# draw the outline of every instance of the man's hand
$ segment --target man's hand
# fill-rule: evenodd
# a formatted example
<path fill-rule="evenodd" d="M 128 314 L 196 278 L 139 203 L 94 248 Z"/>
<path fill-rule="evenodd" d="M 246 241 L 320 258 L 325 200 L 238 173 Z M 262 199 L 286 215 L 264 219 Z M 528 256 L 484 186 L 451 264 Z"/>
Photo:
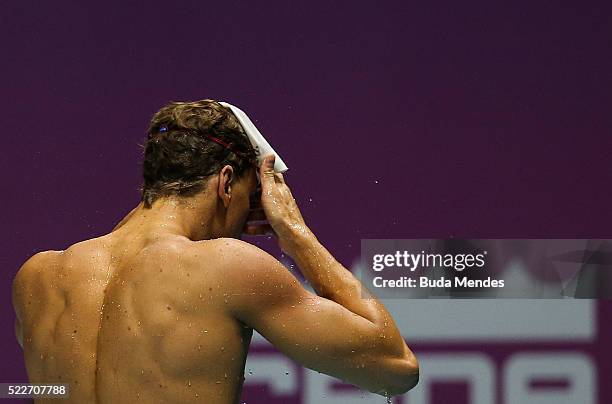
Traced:
<path fill-rule="evenodd" d="M 309 235 L 310 231 L 306 225 L 297 204 L 284 180 L 283 175 L 274 171 L 275 155 L 269 155 L 264 160 L 260 168 L 261 194 L 259 202 L 255 199 L 259 197 L 259 193 L 253 198 L 251 210 L 247 223 L 252 222 L 245 227 L 244 233 L 249 235 L 268 234 L 274 234 L 278 239 L 280 247 L 291 256 L 290 246 L 293 238 L 302 234 Z M 260 221 L 254 225 L 252 221 Z"/>

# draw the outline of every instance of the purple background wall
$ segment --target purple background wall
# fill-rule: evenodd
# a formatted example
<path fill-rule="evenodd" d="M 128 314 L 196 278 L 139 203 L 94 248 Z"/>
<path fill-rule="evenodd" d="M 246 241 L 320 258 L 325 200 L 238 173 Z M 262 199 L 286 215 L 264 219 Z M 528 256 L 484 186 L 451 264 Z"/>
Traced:
<path fill-rule="evenodd" d="M 408 2 L 217 2 L 184 1 L 177 5 L 164 1 L 106 3 L 7 1 L 0 12 L 2 144 L 3 201 L 0 285 L 3 359 L 0 363 L 0 382 L 26 380 L 20 352 L 12 334 L 11 281 L 19 265 L 34 251 L 65 248 L 73 242 L 106 233 L 138 200 L 140 143 L 150 115 L 168 101 L 211 98 L 233 102 L 248 112 L 291 168 L 286 177 L 302 207 L 305 217 L 320 239 L 348 266 L 358 256 L 360 238 L 478 237 L 483 238 L 610 238 L 611 234 L 612 68 L 610 8 L 609 2 L 494 5 L 487 1 L 412 5 Z M 611 302 L 599 302 L 599 340 L 611 335 Z M 596 356 L 611 356 L 611 350 L 599 342 L 584 348 Z M 601 402 L 612 402 L 610 385 L 599 382 Z M 610 374 L 610 364 L 599 362 L 599 375 Z"/>

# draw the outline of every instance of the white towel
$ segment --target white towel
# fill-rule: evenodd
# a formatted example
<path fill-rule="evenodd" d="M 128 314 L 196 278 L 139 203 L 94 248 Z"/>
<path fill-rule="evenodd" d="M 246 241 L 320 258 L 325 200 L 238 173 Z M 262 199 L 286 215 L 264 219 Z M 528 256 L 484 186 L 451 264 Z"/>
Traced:
<path fill-rule="evenodd" d="M 283 173 L 289 169 L 285 164 L 280 156 L 275 151 L 259 131 L 247 115 L 239 108 L 227 102 L 221 102 L 219 103 L 231 109 L 234 114 L 239 121 L 250 141 L 257 153 L 259 165 L 261 165 L 265 156 L 272 154 L 275 154 L 275 159 L 274 168 L 275 172 Z"/>

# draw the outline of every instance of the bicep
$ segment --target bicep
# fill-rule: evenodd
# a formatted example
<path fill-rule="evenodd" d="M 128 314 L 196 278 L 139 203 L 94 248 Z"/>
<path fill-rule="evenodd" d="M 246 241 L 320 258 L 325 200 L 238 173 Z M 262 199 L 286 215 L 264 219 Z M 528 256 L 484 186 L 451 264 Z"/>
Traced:
<path fill-rule="evenodd" d="M 249 316 L 250 325 L 282 352 L 291 358 L 309 368 L 342 378 L 350 378 L 350 369 L 358 369 L 372 360 L 368 345 L 372 345 L 376 329 L 370 321 L 352 312 L 332 301 L 302 290 L 291 297 L 285 295 L 283 301 L 252 312 Z"/>
<path fill-rule="evenodd" d="M 311 369 L 337 377 L 346 381 L 371 390 L 382 384 L 384 376 L 389 368 L 389 360 L 380 352 L 385 336 L 372 322 L 352 312 L 336 302 L 316 295 L 306 290 L 294 276 L 276 260 L 270 257 L 263 260 L 267 267 L 242 278 L 249 282 L 240 282 L 240 299 L 235 300 L 234 315 L 242 322 L 255 329 L 279 350 L 295 361 Z"/>

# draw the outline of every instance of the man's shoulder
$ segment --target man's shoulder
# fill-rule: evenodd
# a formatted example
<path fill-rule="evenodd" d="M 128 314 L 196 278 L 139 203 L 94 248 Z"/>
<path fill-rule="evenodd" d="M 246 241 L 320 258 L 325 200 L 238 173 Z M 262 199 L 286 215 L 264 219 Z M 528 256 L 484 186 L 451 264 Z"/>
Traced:
<path fill-rule="evenodd" d="M 278 304 L 289 295 L 297 293 L 301 295 L 302 286 L 298 279 L 276 258 L 261 248 L 242 240 L 229 238 L 225 239 L 220 238 L 201 243 L 201 248 L 213 251 L 220 259 L 214 262 L 221 262 L 215 272 L 221 278 L 215 278 L 215 282 L 223 292 L 225 296 L 232 296 L 224 299 L 225 305 L 237 318 L 243 319 L 251 316 L 253 308 Z M 201 271 L 207 276 L 209 272 Z"/>
<path fill-rule="evenodd" d="M 283 265 L 270 254 L 257 246 L 242 240 L 233 238 L 218 238 L 214 239 L 194 242 L 191 249 L 190 257 L 195 258 L 198 262 L 207 255 L 212 254 L 219 258 L 218 262 L 222 262 L 224 269 L 228 275 L 236 273 L 243 277 L 247 274 L 253 277 L 264 274 Z"/>
<path fill-rule="evenodd" d="M 21 266 L 20 271 L 28 272 L 45 267 L 50 263 L 56 261 L 62 255 L 63 251 L 49 250 L 38 252 L 29 257 Z"/>
<path fill-rule="evenodd" d="M 226 260 L 253 258 L 269 255 L 268 253 L 256 246 L 243 240 L 232 238 L 214 238 L 216 239 L 205 240 L 193 242 L 190 249 L 196 254 L 200 252 L 213 252 L 217 254 L 221 254 Z"/>
<path fill-rule="evenodd" d="M 42 273 L 49 274 L 53 271 L 58 269 L 65 260 L 75 256 L 87 255 L 91 255 L 92 249 L 97 248 L 101 245 L 101 241 L 104 237 L 99 237 L 86 240 L 80 241 L 71 245 L 63 250 L 47 250 L 38 252 L 32 255 L 22 264 L 17 273 L 15 280 L 26 279 L 34 274 L 38 275 Z"/>
<path fill-rule="evenodd" d="M 20 267 L 15 276 L 13 283 L 13 289 L 24 287 L 28 283 L 33 279 L 38 276 L 46 270 L 52 270 L 56 263 L 60 258 L 63 251 L 47 250 L 49 251 L 44 251 L 38 252 L 29 257 Z"/>

